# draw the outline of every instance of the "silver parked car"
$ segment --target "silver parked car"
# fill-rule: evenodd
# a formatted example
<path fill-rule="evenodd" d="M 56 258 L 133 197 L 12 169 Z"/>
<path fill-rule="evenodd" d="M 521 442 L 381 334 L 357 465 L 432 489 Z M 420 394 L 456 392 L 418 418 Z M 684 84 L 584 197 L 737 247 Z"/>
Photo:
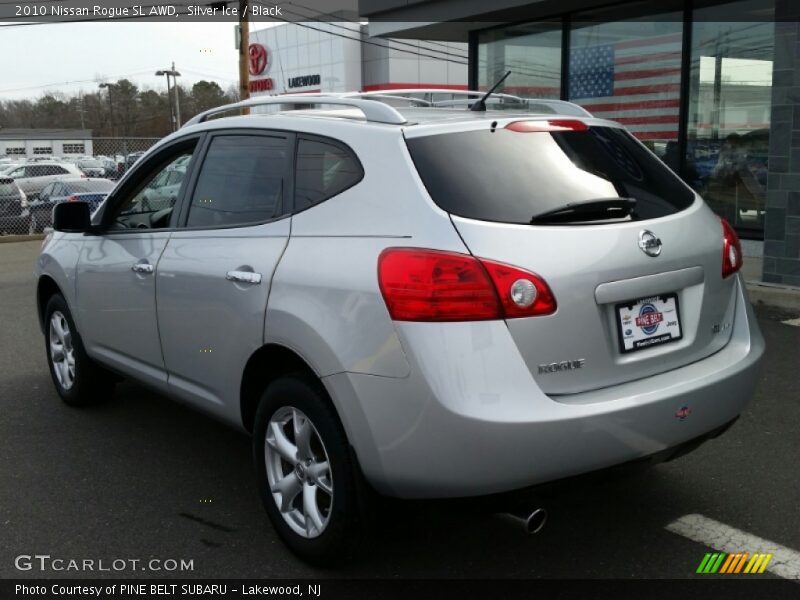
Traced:
<path fill-rule="evenodd" d="M 671 458 L 726 430 L 753 395 L 764 345 L 740 274 L 743 253 L 735 231 L 708 208 L 702 199 L 621 126 L 564 103 L 545 106 L 540 113 L 423 107 L 396 108 L 365 95 L 264 97 L 206 112 L 155 146 L 130 169 L 91 219 L 85 203 L 62 203 L 55 208 L 54 229 L 37 261 L 38 306 L 51 373 L 58 395 L 72 406 L 106 400 L 121 375 L 185 402 L 252 435 L 258 487 L 273 526 L 293 551 L 311 562 L 330 562 L 350 555 L 365 529 L 371 492 L 402 498 L 466 497 L 510 491 L 647 457 Z M 143 201 L 151 183 L 183 164 L 186 173 L 174 198 L 153 208 Z M 207 119 L 226 110 L 277 104 L 307 109 Z"/>
<path fill-rule="evenodd" d="M 37 161 L 27 163 L 7 172 L 5 176 L 14 178 L 18 186 L 33 200 L 42 189 L 50 183 L 63 179 L 85 176 L 83 172 L 75 165 L 67 162 Z"/>

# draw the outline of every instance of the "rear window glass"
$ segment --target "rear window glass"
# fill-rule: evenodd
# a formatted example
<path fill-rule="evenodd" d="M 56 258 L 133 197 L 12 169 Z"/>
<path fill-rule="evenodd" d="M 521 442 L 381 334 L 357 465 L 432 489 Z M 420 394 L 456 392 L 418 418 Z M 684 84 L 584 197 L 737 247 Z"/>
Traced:
<path fill-rule="evenodd" d="M 4 180 L 0 180 L 0 196 L 7 196 L 12 195 L 19 196 L 16 186 L 12 180 Z"/>
<path fill-rule="evenodd" d="M 78 183 L 71 183 L 65 184 L 65 189 L 66 193 L 74 194 L 79 193 L 104 192 L 110 191 L 114 184 L 110 181 L 104 180 L 89 180 Z"/>
<path fill-rule="evenodd" d="M 260 223 L 279 216 L 282 212 L 283 186 L 289 163 L 289 144 L 285 137 L 253 135 L 220 135 L 213 138 L 201 168 L 192 199 L 186 227 L 224 227 Z"/>
<path fill-rule="evenodd" d="M 481 220 L 512 223 L 529 223 L 532 217 L 570 203 L 630 196 L 638 201 L 630 219 L 643 220 L 665 216 L 684 209 L 692 204 L 694 195 L 679 178 L 624 130 L 610 127 L 592 127 L 584 131 L 520 133 L 503 129 L 492 131 L 488 128 L 482 130 L 409 138 L 407 143 L 416 167 L 434 202 L 444 210 L 459 216 Z"/>
<path fill-rule="evenodd" d="M 99 160 L 91 159 L 78 160 L 77 164 L 79 167 L 86 168 L 103 168 L 103 164 Z"/>

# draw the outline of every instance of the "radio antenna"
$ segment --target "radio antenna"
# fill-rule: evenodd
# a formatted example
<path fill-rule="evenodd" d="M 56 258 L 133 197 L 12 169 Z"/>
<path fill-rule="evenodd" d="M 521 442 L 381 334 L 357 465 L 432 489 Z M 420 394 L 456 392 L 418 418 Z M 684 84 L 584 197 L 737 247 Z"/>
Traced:
<path fill-rule="evenodd" d="M 488 90 L 484 96 L 470 106 L 470 111 L 485 112 L 486 110 L 486 105 L 485 103 L 489 96 L 493 94 L 496 89 L 500 86 L 511 73 L 510 69 L 496 82 L 492 88 Z"/>

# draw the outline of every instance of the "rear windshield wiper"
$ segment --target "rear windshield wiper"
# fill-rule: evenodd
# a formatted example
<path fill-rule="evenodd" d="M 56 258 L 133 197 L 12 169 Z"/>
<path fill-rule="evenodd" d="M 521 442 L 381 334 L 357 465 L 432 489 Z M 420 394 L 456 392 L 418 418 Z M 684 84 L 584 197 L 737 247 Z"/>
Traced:
<path fill-rule="evenodd" d="M 632 213 L 636 205 L 636 199 L 628 197 L 615 197 L 611 198 L 600 198 L 568 203 L 559 207 L 554 208 L 535 215 L 530 220 L 530 224 L 586 221 L 612 219 L 618 219 L 626 217 Z"/>

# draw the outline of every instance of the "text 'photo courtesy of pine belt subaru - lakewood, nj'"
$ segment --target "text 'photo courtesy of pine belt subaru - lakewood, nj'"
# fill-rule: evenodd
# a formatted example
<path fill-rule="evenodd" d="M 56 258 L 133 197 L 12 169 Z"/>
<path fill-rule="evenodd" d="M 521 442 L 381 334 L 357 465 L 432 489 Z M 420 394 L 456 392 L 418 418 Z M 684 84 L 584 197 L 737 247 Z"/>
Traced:
<path fill-rule="evenodd" d="M 722 432 L 737 418 L 753 393 L 764 346 L 740 273 L 742 250 L 735 231 L 625 129 L 568 103 L 466 92 L 442 101 L 416 90 L 416 99 L 397 92 L 257 98 L 205 112 L 156 145 L 128 171 L 92 216 L 85 202 L 58 203 L 36 267 L 38 309 L 54 386 L 66 404 L 83 405 L 108 399 L 119 378 L 130 378 L 252 434 L 258 487 L 268 516 L 283 541 L 307 562 L 330 563 L 349 557 L 380 514 L 380 496 L 421 499 L 490 496 L 657 455 L 670 458 Z M 172 195 L 159 195 L 150 187 L 176 168 L 183 174 Z"/>

